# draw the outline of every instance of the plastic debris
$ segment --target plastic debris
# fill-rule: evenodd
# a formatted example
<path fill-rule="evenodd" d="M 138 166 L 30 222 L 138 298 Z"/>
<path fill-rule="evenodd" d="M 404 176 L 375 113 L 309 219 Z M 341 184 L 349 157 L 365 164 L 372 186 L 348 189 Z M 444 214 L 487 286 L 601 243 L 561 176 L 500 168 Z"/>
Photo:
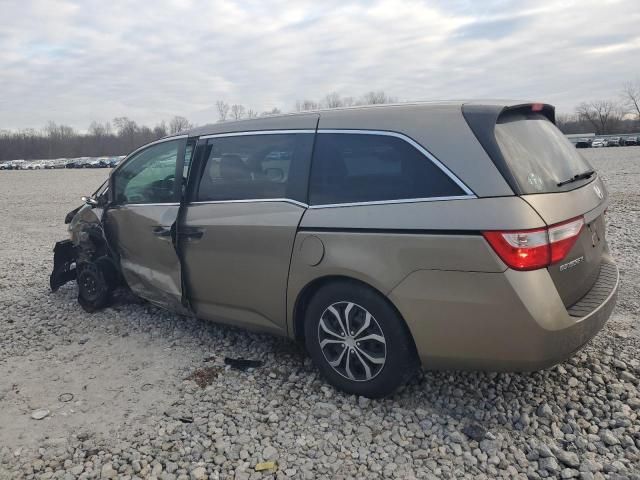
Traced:
<path fill-rule="evenodd" d="M 253 360 L 241 358 L 236 359 L 225 357 L 224 362 L 225 364 L 230 366 L 231 368 L 243 371 L 247 371 L 249 369 L 260 367 L 263 365 L 263 362 L 258 360 Z"/>
<path fill-rule="evenodd" d="M 51 412 L 47 409 L 38 409 L 40 410 L 36 410 L 31 414 L 31 418 L 37 420 L 41 420 L 48 416 Z"/>
<path fill-rule="evenodd" d="M 277 465 L 274 461 L 269 461 L 265 462 L 257 463 L 255 467 L 255 471 L 263 471 L 270 470 L 274 471 L 277 469 Z"/>

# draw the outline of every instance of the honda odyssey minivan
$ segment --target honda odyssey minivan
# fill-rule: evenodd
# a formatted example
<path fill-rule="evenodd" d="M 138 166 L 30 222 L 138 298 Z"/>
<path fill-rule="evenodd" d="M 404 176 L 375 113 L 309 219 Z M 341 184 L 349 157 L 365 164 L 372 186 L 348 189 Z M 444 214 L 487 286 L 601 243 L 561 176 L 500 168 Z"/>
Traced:
<path fill-rule="evenodd" d="M 89 311 L 107 306 L 113 289 L 122 285 L 153 304 L 186 315 L 289 337 L 302 342 L 325 379 L 345 392 L 371 397 L 387 396 L 421 365 L 428 369 L 472 369 L 522 371 L 546 368 L 572 355 L 601 329 L 614 308 L 619 274 L 605 241 L 605 212 L 609 202 L 603 181 L 554 124 L 554 108 L 548 104 L 492 102 L 406 104 L 350 108 L 268 117 L 201 127 L 151 143 L 133 152 L 114 170 L 105 184 L 67 217 L 71 239 L 56 244 L 51 286 L 54 291 L 66 281 L 77 280 L 80 304 Z"/>

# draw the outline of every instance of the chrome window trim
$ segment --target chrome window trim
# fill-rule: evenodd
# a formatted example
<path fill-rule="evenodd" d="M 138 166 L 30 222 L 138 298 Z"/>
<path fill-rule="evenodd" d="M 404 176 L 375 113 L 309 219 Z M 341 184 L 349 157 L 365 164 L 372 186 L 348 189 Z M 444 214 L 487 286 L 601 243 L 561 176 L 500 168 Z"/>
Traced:
<path fill-rule="evenodd" d="M 243 203 L 273 203 L 275 202 L 288 203 L 305 208 L 309 208 L 308 204 L 296 200 L 285 198 L 267 198 L 263 199 L 248 199 L 226 200 L 197 201 L 189 203 L 188 205 L 218 204 Z"/>
<path fill-rule="evenodd" d="M 122 166 L 126 162 L 132 157 L 141 151 L 157 144 L 164 143 L 170 141 L 183 139 L 189 136 L 185 134 L 186 135 L 182 135 L 176 136 L 163 138 L 144 145 L 138 148 L 122 159 L 119 165 L 114 170 L 114 172 Z"/>
<path fill-rule="evenodd" d="M 388 136 L 398 138 L 406 142 L 415 148 L 437 167 L 459 187 L 464 191 L 466 195 L 383 200 L 327 204 L 310 205 L 293 199 L 285 198 L 218 200 L 189 202 L 190 205 L 241 203 L 284 202 L 310 209 L 332 208 L 362 206 L 411 203 L 416 203 L 473 199 L 478 198 L 471 189 L 433 155 L 418 143 L 406 135 L 397 132 L 361 129 L 320 129 L 316 130 L 310 129 L 267 130 L 232 132 L 201 136 L 200 139 L 209 139 L 244 136 L 259 135 L 294 134 L 320 134 L 324 133 L 337 134 L 354 134 Z"/>
<path fill-rule="evenodd" d="M 412 203 L 418 203 L 442 201 L 461 200 L 466 200 L 474 198 L 466 195 L 460 196 L 433 197 L 372 201 L 331 204 L 310 205 L 296 200 L 285 198 L 251 199 L 222 200 L 200 201 L 191 202 L 186 205 L 227 204 L 232 203 L 252 203 L 275 202 L 281 202 L 288 203 L 308 209 L 315 209 L 378 205 Z M 150 205 L 148 204 L 137 204 L 140 205 Z"/>
<path fill-rule="evenodd" d="M 299 129 L 297 130 L 287 129 L 285 130 L 266 130 L 250 131 L 234 132 L 215 134 L 208 135 L 199 137 L 202 139 L 210 139 L 217 138 L 234 137 L 241 136 L 264 135 L 293 134 L 315 134 L 317 130 L 313 129 Z"/>
<path fill-rule="evenodd" d="M 472 190 L 439 160 L 417 142 L 406 135 L 397 132 L 361 129 L 318 129 L 317 134 L 354 134 L 369 135 L 388 136 L 401 139 L 408 143 L 415 148 L 433 163 L 459 187 L 466 193 L 465 198 L 477 198 Z M 444 199 L 449 197 L 438 197 Z"/>
<path fill-rule="evenodd" d="M 368 206 L 375 205 L 402 204 L 407 203 L 419 203 L 443 201 L 462 200 L 467 200 L 477 198 L 474 194 L 473 196 L 467 195 L 462 195 L 458 196 L 431 197 L 421 198 L 400 199 L 390 200 L 371 201 L 327 204 L 311 205 L 307 208 L 312 209 L 335 208 L 342 207 Z"/>
<path fill-rule="evenodd" d="M 140 207 L 145 206 L 143 207 L 154 206 L 180 206 L 180 203 L 176 202 L 171 202 L 167 203 L 131 203 L 120 205 L 113 206 L 116 208 L 131 207 Z"/>

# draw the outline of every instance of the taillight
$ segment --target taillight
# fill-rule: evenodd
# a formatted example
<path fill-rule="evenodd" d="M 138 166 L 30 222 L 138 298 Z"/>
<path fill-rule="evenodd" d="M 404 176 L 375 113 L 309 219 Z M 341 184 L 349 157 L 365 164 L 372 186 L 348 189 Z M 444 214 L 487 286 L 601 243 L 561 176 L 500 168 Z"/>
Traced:
<path fill-rule="evenodd" d="M 546 267 L 565 258 L 575 243 L 584 225 L 584 219 L 580 217 L 545 228 L 519 231 L 487 231 L 482 233 L 484 237 L 499 256 L 510 268 L 518 270 L 532 270 Z"/>
<path fill-rule="evenodd" d="M 550 226 L 548 230 L 551 249 L 551 264 L 561 261 L 565 258 L 574 245 L 584 225 L 584 219 L 582 217 L 565 222 Z"/>

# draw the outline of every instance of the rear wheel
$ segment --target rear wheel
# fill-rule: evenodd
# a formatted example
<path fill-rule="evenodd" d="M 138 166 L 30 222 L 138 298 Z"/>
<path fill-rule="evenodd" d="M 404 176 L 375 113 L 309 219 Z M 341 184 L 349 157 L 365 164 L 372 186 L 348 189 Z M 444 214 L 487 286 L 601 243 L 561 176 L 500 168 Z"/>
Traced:
<path fill-rule="evenodd" d="M 321 288 L 311 299 L 305 314 L 305 341 L 307 349 L 314 362 L 331 384 L 348 393 L 374 398 L 379 398 L 390 394 L 406 381 L 415 371 L 418 364 L 412 339 L 402 319 L 384 297 L 372 289 L 354 282 L 339 281 Z"/>

